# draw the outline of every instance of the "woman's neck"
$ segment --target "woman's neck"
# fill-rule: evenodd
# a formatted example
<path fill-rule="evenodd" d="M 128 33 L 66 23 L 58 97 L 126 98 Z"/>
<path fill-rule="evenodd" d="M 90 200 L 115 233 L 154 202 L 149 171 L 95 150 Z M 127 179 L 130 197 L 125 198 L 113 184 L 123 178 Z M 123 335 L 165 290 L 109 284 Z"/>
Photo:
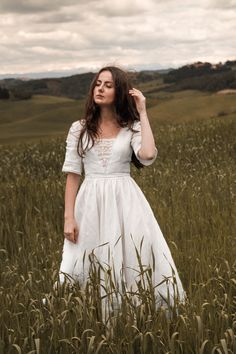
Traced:
<path fill-rule="evenodd" d="M 117 116 L 115 112 L 115 109 L 110 107 L 100 107 L 100 122 L 101 124 L 114 123 L 117 121 Z"/>

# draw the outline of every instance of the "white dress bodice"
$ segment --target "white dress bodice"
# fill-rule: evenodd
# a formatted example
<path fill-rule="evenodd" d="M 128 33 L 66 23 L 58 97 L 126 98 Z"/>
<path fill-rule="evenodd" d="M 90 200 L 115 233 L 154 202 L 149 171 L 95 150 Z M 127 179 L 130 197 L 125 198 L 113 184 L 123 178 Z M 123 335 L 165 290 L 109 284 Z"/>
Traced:
<path fill-rule="evenodd" d="M 101 162 L 103 167 L 106 167 L 112 151 L 112 146 L 115 139 L 116 138 L 102 138 L 104 139 L 99 139 L 95 140 L 95 147 L 94 147 Z"/>
<path fill-rule="evenodd" d="M 74 121 L 69 130 L 66 141 L 67 142 L 65 160 L 62 169 L 63 172 L 72 172 L 81 175 L 84 170 L 85 176 L 96 174 L 106 175 L 124 173 L 130 173 L 130 164 L 133 151 L 140 162 L 146 166 L 151 165 L 156 159 L 158 151 L 155 146 L 155 155 L 153 159 L 145 160 L 139 158 L 138 152 L 141 146 L 141 126 L 140 121 L 134 121 L 133 128 L 138 132 L 133 132 L 127 127 L 122 127 L 115 138 L 100 139 L 96 140 L 93 147 L 91 141 L 90 141 L 84 157 L 82 158 L 78 155 L 77 148 L 79 135 L 82 126 L 80 121 Z M 83 135 L 83 144 L 87 145 L 87 136 Z"/>

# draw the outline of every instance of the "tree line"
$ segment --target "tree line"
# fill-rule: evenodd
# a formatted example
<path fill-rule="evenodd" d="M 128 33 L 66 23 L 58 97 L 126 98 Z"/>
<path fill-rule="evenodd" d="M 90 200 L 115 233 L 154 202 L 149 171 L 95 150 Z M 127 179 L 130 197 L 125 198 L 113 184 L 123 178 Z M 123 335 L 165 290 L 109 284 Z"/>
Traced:
<path fill-rule="evenodd" d="M 236 61 L 226 61 L 224 65 L 220 63 L 215 65 L 205 62 L 206 63 L 198 62 L 193 64 L 187 65 L 177 69 L 172 70 L 163 76 L 163 82 L 171 85 L 163 89 L 169 91 L 174 91 L 190 89 L 197 90 L 215 92 L 224 89 L 236 89 Z"/>
<path fill-rule="evenodd" d="M 29 99 L 33 96 L 32 95 L 30 92 L 22 90 L 15 88 L 9 89 L 0 86 L 0 99 L 5 100 L 24 100 Z"/>

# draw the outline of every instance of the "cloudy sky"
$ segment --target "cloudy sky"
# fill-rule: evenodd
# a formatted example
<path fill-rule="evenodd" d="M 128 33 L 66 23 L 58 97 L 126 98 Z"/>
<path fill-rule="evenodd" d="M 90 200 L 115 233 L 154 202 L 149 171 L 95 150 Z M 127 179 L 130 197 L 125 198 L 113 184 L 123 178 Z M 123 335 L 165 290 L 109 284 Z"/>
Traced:
<path fill-rule="evenodd" d="M 236 59 L 236 0 L 89 0 L 0 0 L 0 74 L 18 73 L 16 74 L 33 73 L 66 72 L 73 71 L 78 72 L 95 71 L 103 65 L 112 64 L 117 64 L 126 68 L 137 70 L 146 69 L 158 69 L 176 67 L 197 61 L 208 61 L 213 63 Z"/>

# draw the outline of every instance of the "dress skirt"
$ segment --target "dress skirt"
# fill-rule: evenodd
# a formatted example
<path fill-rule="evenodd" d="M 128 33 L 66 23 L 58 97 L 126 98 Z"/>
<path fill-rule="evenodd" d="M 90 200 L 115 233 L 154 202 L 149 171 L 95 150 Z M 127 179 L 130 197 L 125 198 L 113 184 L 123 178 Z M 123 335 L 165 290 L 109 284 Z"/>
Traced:
<path fill-rule="evenodd" d="M 74 216 L 78 225 L 79 233 L 76 245 L 65 238 L 63 249 L 60 271 L 60 280 L 64 281 L 65 274 L 69 275 L 73 280 L 85 284 L 89 271 L 89 254 L 93 254 L 102 266 L 112 266 L 119 284 L 123 278 L 128 289 L 135 289 L 140 276 L 140 259 L 143 267 L 152 267 L 152 282 L 155 289 L 156 301 L 161 304 L 168 299 L 172 305 L 176 296 L 180 302 L 184 302 L 186 294 L 184 290 L 168 245 L 164 237 L 153 212 L 143 192 L 130 174 L 125 172 L 105 175 L 97 173 L 91 173 L 84 178 L 75 200 Z"/>

